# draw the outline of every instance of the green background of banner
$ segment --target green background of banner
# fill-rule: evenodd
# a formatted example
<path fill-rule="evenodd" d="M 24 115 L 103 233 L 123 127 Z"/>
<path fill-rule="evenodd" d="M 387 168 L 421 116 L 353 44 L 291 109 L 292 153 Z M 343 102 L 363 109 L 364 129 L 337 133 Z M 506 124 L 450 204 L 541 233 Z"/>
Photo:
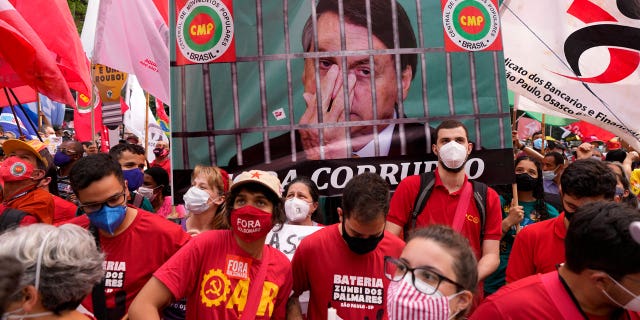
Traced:
<path fill-rule="evenodd" d="M 476 89 L 480 115 L 499 114 L 495 117 L 479 118 L 479 129 L 482 146 L 488 149 L 499 149 L 510 148 L 510 121 L 502 52 L 473 52 L 475 61 Z M 425 52 L 427 75 L 426 82 L 429 117 L 438 119 L 428 124 L 435 127 L 443 118 L 450 115 L 447 87 L 447 77 L 441 5 L 440 1 L 421 2 L 424 40 L 424 48 L 440 48 L 438 52 Z M 174 134 L 207 131 L 204 107 L 205 103 L 201 64 L 171 68 L 171 123 Z M 191 169 L 197 164 L 225 166 L 230 158 L 236 154 L 236 144 L 235 135 L 214 136 L 217 163 L 212 163 L 209 154 L 209 137 L 172 138 L 173 169 Z M 262 124 L 258 62 L 237 62 L 240 127 L 256 127 Z M 215 130 L 234 130 L 234 117 L 231 74 L 231 63 L 214 63 L 209 65 Z M 465 52 L 450 53 L 453 79 L 453 100 L 455 107 L 455 114 L 468 117 L 459 119 L 469 127 L 470 140 L 477 140 L 474 124 L 469 53 Z M 266 93 L 268 126 L 288 125 L 291 119 L 276 120 L 270 112 L 282 107 L 288 114 L 286 60 L 265 61 Z M 233 1 L 236 51 L 239 58 L 258 55 L 255 1 Z M 264 1 L 262 11 L 264 55 L 285 54 L 283 18 L 283 1 Z M 302 27 L 310 13 L 311 1 L 288 1 L 291 53 L 303 53 L 300 41 Z M 404 102 L 405 112 L 409 118 L 423 116 L 421 63 L 419 54 L 417 73 L 411 85 L 409 96 Z M 291 80 L 293 87 L 294 124 L 305 110 L 301 80 L 303 58 L 291 59 Z M 417 37 L 419 36 L 416 13 L 416 1 L 399 1 L 408 13 Z M 261 131 L 242 135 L 242 149 L 263 141 Z M 171 5 L 171 60 L 175 62 L 175 1 L 170 1 Z M 494 71 L 498 72 L 497 77 L 501 88 L 499 105 L 496 93 L 496 78 Z M 186 126 L 183 125 L 182 98 L 186 99 Z M 275 131 L 268 133 L 271 138 L 289 131 Z M 183 153 L 183 140 L 188 142 L 187 154 Z M 186 84 L 183 89 L 181 82 L 183 71 Z"/>

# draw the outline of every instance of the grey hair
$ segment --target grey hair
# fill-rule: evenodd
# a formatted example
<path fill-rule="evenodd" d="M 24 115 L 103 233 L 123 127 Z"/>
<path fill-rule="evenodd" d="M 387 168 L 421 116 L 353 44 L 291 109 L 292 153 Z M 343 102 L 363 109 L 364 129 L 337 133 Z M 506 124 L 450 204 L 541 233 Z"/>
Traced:
<path fill-rule="evenodd" d="M 0 235 L 0 255 L 14 256 L 24 266 L 24 273 L 20 280 L 20 288 L 36 284 L 36 278 L 38 254 L 42 246 L 43 250 L 38 291 L 44 308 L 59 314 L 62 310 L 74 310 L 92 289 L 94 285 L 100 281 L 104 275 L 103 267 L 104 255 L 97 249 L 94 238 L 87 230 L 72 224 L 67 224 L 57 227 L 45 224 L 36 224 L 18 228 Z M 13 299 L 21 298 L 18 296 Z"/>

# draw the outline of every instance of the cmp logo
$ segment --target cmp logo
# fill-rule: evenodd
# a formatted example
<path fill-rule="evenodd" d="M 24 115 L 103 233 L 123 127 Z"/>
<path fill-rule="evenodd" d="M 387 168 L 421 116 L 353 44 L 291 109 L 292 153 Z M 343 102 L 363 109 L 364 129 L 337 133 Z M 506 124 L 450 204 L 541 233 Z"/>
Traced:
<path fill-rule="evenodd" d="M 176 27 L 176 36 L 178 48 L 187 60 L 197 63 L 208 63 L 218 58 L 224 54 L 231 45 L 234 34 L 234 27 L 233 18 L 227 6 L 221 0 L 189 0 L 179 12 Z"/>
<path fill-rule="evenodd" d="M 480 51 L 489 48 L 499 36 L 499 17 L 497 8 L 492 0 L 449 0 L 444 4 L 443 11 L 443 22 L 446 36 L 450 39 L 447 44 L 451 43 L 456 46 L 447 45 L 447 51 L 460 51 L 459 48 L 469 51 Z"/>

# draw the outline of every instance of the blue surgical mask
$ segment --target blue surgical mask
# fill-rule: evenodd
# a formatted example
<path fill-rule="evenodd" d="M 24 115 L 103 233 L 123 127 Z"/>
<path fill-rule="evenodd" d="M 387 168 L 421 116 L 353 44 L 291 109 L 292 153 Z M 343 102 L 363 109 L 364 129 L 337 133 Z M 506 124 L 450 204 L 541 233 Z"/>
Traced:
<path fill-rule="evenodd" d="M 144 180 L 144 173 L 138 168 L 133 168 L 135 169 L 123 170 L 123 174 L 124 178 L 127 182 L 127 186 L 130 192 L 136 191 L 143 184 Z"/>
<path fill-rule="evenodd" d="M 65 153 L 61 151 L 59 151 L 55 153 L 54 158 L 54 164 L 59 167 L 63 167 L 64 166 L 72 161 L 71 157 Z"/>
<path fill-rule="evenodd" d="M 114 207 L 111 207 L 104 203 L 100 210 L 87 214 L 91 224 L 100 229 L 107 232 L 112 235 L 114 234 L 116 229 L 120 226 L 124 219 L 126 214 L 127 205 L 122 205 Z"/>
<path fill-rule="evenodd" d="M 543 139 L 539 138 L 533 141 L 533 147 L 536 149 L 541 150 L 543 145 L 542 140 Z M 544 143 L 544 147 L 546 148 L 547 146 L 546 140 Z"/>

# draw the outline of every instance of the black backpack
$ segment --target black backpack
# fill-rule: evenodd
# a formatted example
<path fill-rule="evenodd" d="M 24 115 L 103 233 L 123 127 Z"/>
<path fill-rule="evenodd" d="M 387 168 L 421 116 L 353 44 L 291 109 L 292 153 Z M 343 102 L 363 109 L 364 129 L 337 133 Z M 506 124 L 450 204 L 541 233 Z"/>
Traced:
<path fill-rule="evenodd" d="M 435 184 L 435 174 L 432 172 L 427 172 L 420 174 L 420 192 L 417 196 L 414 203 L 413 209 L 410 214 L 410 220 L 404 227 L 404 236 L 406 241 L 409 231 L 415 229 L 417 218 L 423 210 Z M 473 180 L 471 180 L 473 191 L 474 202 L 479 213 L 481 227 L 480 238 L 481 242 L 484 237 L 485 228 L 486 204 L 488 186 L 484 183 Z"/>
<path fill-rule="evenodd" d="M 0 215 L 0 233 L 18 227 L 25 216 L 29 215 L 29 213 L 15 208 L 5 207 L 4 211 Z"/>

